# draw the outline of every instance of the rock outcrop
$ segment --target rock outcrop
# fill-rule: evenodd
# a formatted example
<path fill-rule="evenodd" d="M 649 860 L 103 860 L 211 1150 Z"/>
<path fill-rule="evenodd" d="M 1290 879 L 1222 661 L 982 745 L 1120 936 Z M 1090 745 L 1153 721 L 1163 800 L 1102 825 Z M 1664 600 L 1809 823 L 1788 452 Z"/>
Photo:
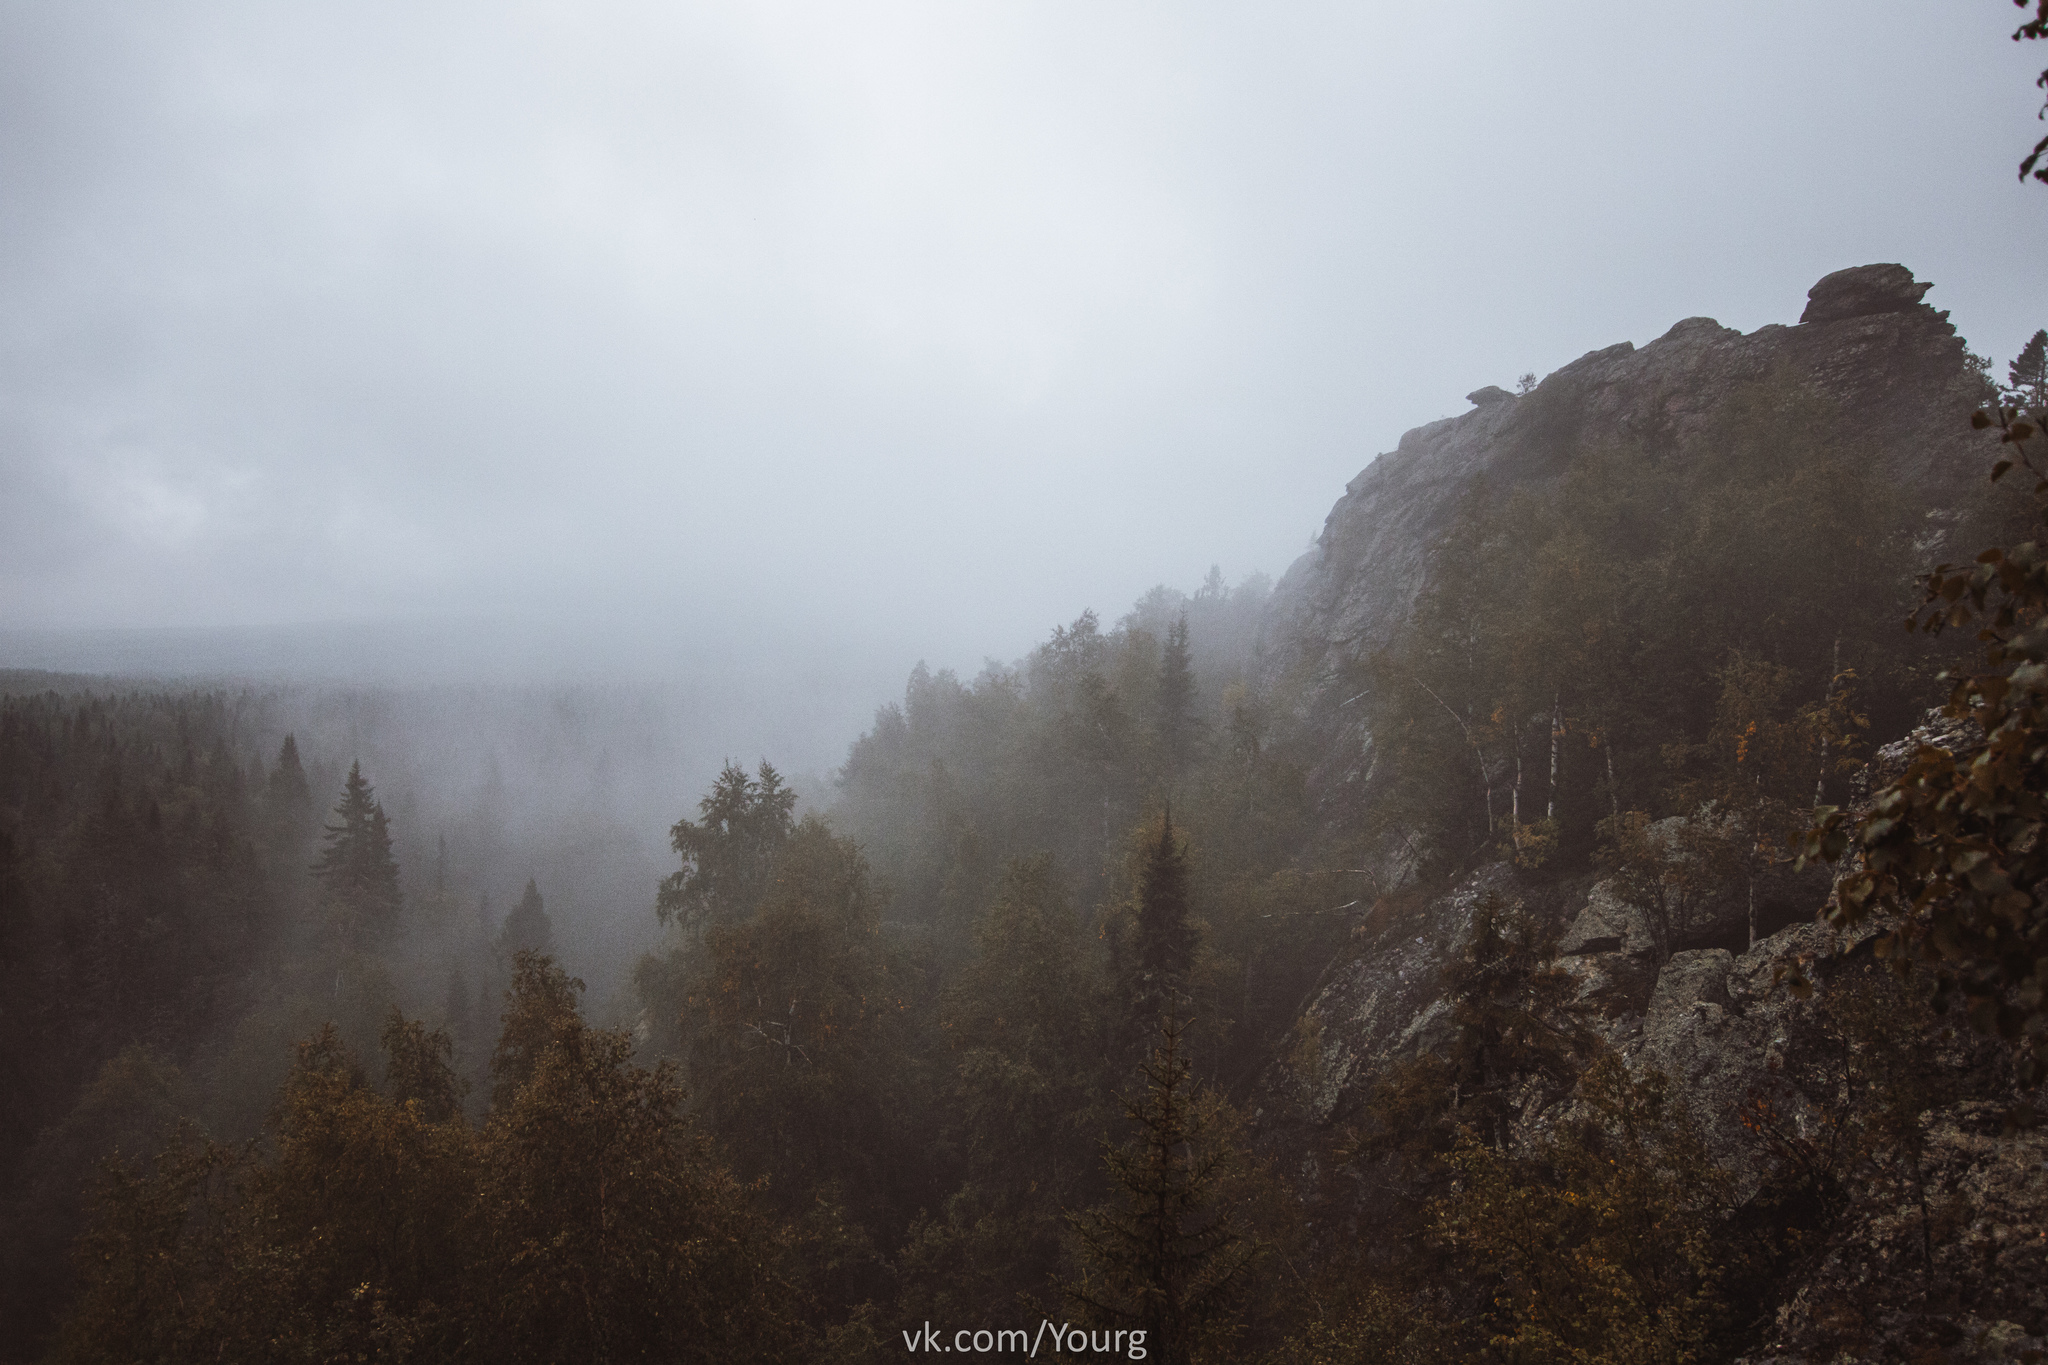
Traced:
<path fill-rule="evenodd" d="M 1933 556 L 1958 519 L 1986 502 L 1982 449 L 1961 419 L 1982 397 L 1982 380 L 1945 315 L 1919 302 L 1927 287 L 1902 266 L 1886 264 L 1836 271 L 1814 286 L 1800 325 L 1768 325 L 1746 335 L 1706 317 L 1687 318 L 1641 348 L 1625 342 L 1589 353 L 1546 377 L 1533 391 L 1517 396 L 1492 385 L 1470 394 L 1473 410 L 1413 429 L 1348 483 L 1313 549 L 1293 564 L 1276 587 L 1271 605 L 1269 667 L 1293 673 L 1306 725 L 1325 740 L 1316 780 L 1323 794 L 1364 780 L 1372 765 L 1368 741 L 1339 682 L 1350 664 L 1388 644 L 1411 611 L 1426 578 L 1431 550 L 1453 524 L 1463 495 L 1482 477 L 1501 487 L 1547 480 L 1559 474 L 1573 451 L 1601 444 L 1638 446 L 1654 453 L 1681 450 L 1745 386 L 1769 379 L 1799 385 L 1836 405 L 1847 439 L 1914 494 L 1927 510 L 1923 543 Z"/>
<path fill-rule="evenodd" d="M 1962 1030 L 1931 1026 L 1907 1038 L 1914 1056 L 1886 1059 L 1855 1024 L 1903 1000 L 1870 949 L 1874 927 L 1846 937 L 1812 921 L 1785 928 L 1740 954 L 1724 948 L 1680 949 L 1660 959 L 1645 927 L 1649 912 L 1626 901 L 1612 883 L 1524 888 L 1506 865 L 1493 865 L 1381 922 L 1312 1002 L 1297 1030 L 1307 1043 L 1269 1073 L 1256 1117 L 1269 1147 L 1323 1200 L 1353 1200 L 1352 1225 L 1369 1227 L 1386 1192 L 1374 1177 L 1346 1184 L 1317 1163 L 1315 1134 L 1361 1123 L 1375 1083 L 1400 1063 L 1446 1046 L 1453 1034 L 1453 1007 L 1431 983 L 1467 948 L 1480 899 L 1568 928 L 1558 943 L 1561 963 L 1581 978 L 1589 1003 L 1613 981 L 1651 979 L 1637 1007 L 1612 991 L 1592 1022 L 1595 1035 L 1639 1074 L 1660 1071 L 1738 1204 L 1751 1200 L 1788 1160 L 1814 1163 L 1834 1202 L 1815 1252 L 1786 1285 L 1762 1349 L 1744 1358 L 1751 1365 L 1791 1365 L 1792 1361 L 1898 1359 L 2009 1361 L 2048 1344 L 2048 1130 L 2001 1136 L 2001 1119 L 2018 1100 L 2003 1047 Z M 1924 1069 L 1930 1107 L 1902 1121 L 1919 1132 L 1917 1166 L 1907 1169 L 1856 1147 L 1874 1123 L 1873 1079 L 1888 1064 Z M 1520 1147 L 1542 1140 L 1574 1111 L 1570 1097 L 1530 1086 L 1508 1137 Z M 1814 993 L 1802 1000 L 1775 979 L 1779 963 L 1793 957 L 1811 963 Z"/>
<path fill-rule="evenodd" d="M 1928 1197 L 1870 1201 L 1831 1237 L 1817 1265 L 1780 1305 L 1767 1342 L 1738 1365 L 1804 1365 L 1809 1361 L 1928 1360 L 1993 1365 L 2048 1359 L 2048 1137 L 2037 1131 L 2011 1137 L 1999 1133 L 1998 1105 L 1968 1104 L 1927 1116 L 1922 1170 Z"/>
<path fill-rule="evenodd" d="M 1932 283 L 1915 281 L 1911 272 L 1899 264 L 1874 264 L 1836 271 L 1822 278 L 1809 292 L 1809 301 L 1800 319 L 1801 324 L 1832 322 L 1891 313 L 1906 313 L 1918 305 Z"/>
<path fill-rule="evenodd" d="M 1318 1165 L 1321 1137 L 1363 1122 L 1376 1085 L 1404 1062 L 1447 1046 L 1456 1028 L 1443 977 L 1467 952 L 1482 902 L 1535 922 L 1572 978 L 1592 1034 L 1639 1073 L 1661 1071 L 1738 1202 L 1755 1195 L 1792 1158 L 1813 1162 L 1815 1187 L 1834 1203 L 1751 1365 L 1822 1359 L 2036 1360 L 2048 1345 L 2048 1134 L 1997 1135 L 2015 1099 L 2002 1046 L 1922 1018 L 1907 1028 L 1885 1014 L 1897 995 L 1863 931 L 1845 936 L 1814 920 L 1830 889 L 1824 874 L 1771 873 L 1750 893 L 1709 889 L 1684 906 L 1655 902 L 1642 885 L 1618 878 L 1545 879 L 1496 862 L 1431 895 L 1411 889 L 1381 900 L 1306 1006 L 1290 1049 L 1266 1071 L 1256 1099 L 1261 1139 L 1333 1207 L 1351 1198 L 1354 1224 L 1370 1224 L 1373 1176 L 1349 1190 Z M 1678 453 L 1743 386 L 1766 378 L 1800 385 L 1831 400 L 1858 447 L 1927 509 L 1919 546 L 1937 558 L 1945 536 L 1977 534 L 1984 504 L 1984 455 L 1961 419 L 1983 396 L 1982 379 L 1943 315 L 1921 302 L 1929 286 L 1896 264 L 1839 270 L 1814 285 L 1800 323 L 1742 334 L 1706 318 L 1687 319 L 1641 349 L 1625 343 L 1581 357 L 1521 396 L 1490 386 L 1470 394 L 1474 410 L 1412 430 L 1348 484 L 1314 550 L 1291 568 L 1274 593 L 1275 668 L 1292 669 L 1304 727 L 1321 755 L 1314 779 L 1321 796 L 1370 797 L 1374 755 L 1339 681 L 1357 660 L 1392 641 L 1426 583 L 1432 553 L 1476 479 L 1511 485 L 1549 480 L 1587 443 L 1626 442 Z M 1846 1135 L 1869 1126 L 1885 1045 L 1908 1049 L 1894 1065 L 1930 1079 L 1922 1108 L 1885 1119 L 1892 1153 L 1911 1148 L 1914 1164 L 1856 1153 Z M 1938 717 L 1875 755 L 1854 799 L 1898 773 L 1921 744 L 1963 750 L 1982 737 Z M 1571 1111 L 1571 1098 L 1533 1086 L 1519 1100 L 1510 1140 L 1536 1141 Z M 1672 851 L 1707 829 L 1670 819 L 1649 828 Z M 1777 980 L 1781 963 L 1804 962 L 1814 991 L 1800 999 Z"/>

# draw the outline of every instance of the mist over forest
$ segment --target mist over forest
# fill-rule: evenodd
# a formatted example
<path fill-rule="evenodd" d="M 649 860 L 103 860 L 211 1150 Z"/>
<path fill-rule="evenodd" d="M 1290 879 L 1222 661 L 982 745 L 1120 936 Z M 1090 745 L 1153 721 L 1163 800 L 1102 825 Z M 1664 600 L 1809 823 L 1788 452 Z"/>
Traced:
<path fill-rule="evenodd" d="M 716 670 L 686 657 L 663 660 L 630 637 L 576 652 L 576 673 L 551 679 L 543 651 L 471 624 L 203 631 L 17 631 L 6 638 L 16 668 L 5 675 L 8 693 L 216 692 L 233 701 L 236 742 L 273 757 L 287 733 L 296 737 L 313 793 L 337 793 L 352 761 L 374 777 L 407 894 L 420 895 L 437 868 L 472 901 L 487 897 L 501 919 L 529 877 L 548 887 L 564 965 L 607 999 L 637 955 L 656 941 L 650 890 L 674 862 L 667 833 L 728 764 L 773 761 L 799 798 L 799 812 L 825 812 L 836 802 L 849 742 L 903 691 L 903 664 L 875 643 L 868 658 L 801 642 L 754 638 L 737 664 Z M 1255 625 L 1247 619 L 1203 649 L 1242 674 L 1253 654 Z M 1167 604 L 1187 595 L 1160 587 L 1130 613 L 1164 635 Z M 1261 600 L 1269 581 L 1257 576 L 1237 591 L 1245 601 Z M 999 675 L 1020 665 L 989 660 L 967 672 Z M 734 658 L 736 640 L 714 651 L 718 658 Z"/>
<path fill-rule="evenodd" d="M 774 6 L 131 7 L 0 3 L 0 1112 L 0 1361 L 875 1361 L 942 1355 L 1276 1365 L 2048 1360 L 2048 409 L 2046 0 L 1652 9 L 1622 4 L 1402 7 Z"/>

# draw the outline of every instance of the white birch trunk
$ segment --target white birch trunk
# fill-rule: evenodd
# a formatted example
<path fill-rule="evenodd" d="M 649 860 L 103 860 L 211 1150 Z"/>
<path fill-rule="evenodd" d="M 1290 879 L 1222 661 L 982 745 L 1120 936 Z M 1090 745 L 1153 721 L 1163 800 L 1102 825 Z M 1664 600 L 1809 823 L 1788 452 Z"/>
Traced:
<path fill-rule="evenodd" d="M 1551 722 L 1549 777 L 1549 789 L 1546 804 L 1546 820 L 1555 820 L 1555 808 L 1558 788 L 1560 752 L 1563 729 L 1561 709 L 1561 693 L 1554 692 Z"/>
<path fill-rule="evenodd" d="M 1840 677 L 1840 640 L 1838 635 L 1834 642 L 1832 663 L 1829 678 L 1823 693 L 1823 716 L 1824 720 L 1831 705 L 1835 680 Z M 1825 736 L 1823 736 L 1813 805 L 1817 808 L 1825 804 L 1825 783 L 1827 771 L 1828 750 Z"/>
<path fill-rule="evenodd" d="M 1512 834 L 1515 846 L 1519 848 L 1522 822 L 1519 813 L 1519 798 L 1522 781 L 1521 736 L 1518 732 L 1515 747 L 1515 775 L 1511 798 Z"/>
<path fill-rule="evenodd" d="M 1605 762 L 1606 774 L 1610 790 L 1610 798 L 1611 814 L 1617 818 L 1619 814 L 1618 791 L 1612 760 L 1612 746 L 1607 732 L 1603 729 L 1600 735 L 1600 742 Z"/>

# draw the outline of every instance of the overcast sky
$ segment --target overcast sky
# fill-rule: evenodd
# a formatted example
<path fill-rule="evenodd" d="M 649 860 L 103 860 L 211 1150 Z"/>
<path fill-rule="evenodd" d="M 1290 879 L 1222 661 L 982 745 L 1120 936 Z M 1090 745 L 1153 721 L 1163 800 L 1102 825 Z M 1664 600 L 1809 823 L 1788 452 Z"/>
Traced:
<path fill-rule="evenodd" d="M 2048 51 L 2006 41 L 2020 13 L 2002 0 L 1768 0 L 1764 3 L 962 3 L 137 3 L 0 2 L 0 626 L 217 626 L 467 620 L 541 639 L 636 641 L 657 650 L 744 625 L 965 666 L 1015 654 L 1087 605 L 1113 618 L 1150 584 L 1286 569 L 1349 479 L 1407 428 L 1465 409 L 1464 394 L 1703 313 L 1742 329 L 1795 320 L 1813 280 L 1850 263 L 1905 262 L 1978 349 L 2003 363 L 2048 315 L 2048 188 L 2018 184 Z"/>

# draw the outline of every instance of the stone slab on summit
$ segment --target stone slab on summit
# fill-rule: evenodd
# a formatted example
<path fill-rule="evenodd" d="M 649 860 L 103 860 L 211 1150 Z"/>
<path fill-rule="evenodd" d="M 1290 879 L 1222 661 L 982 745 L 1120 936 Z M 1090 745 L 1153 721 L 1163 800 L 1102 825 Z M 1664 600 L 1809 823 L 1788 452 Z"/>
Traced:
<path fill-rule="evenodd" d="M 1836 321 L 1907 311 L 1919 304 L 1932 283 L 1915 280 L 1911 271 L 1899 263 L 1878 263 L 1842 269 L 1826 275 L 1809 290 L 1807 305 L 1800 319 L 1801 324 Z"/>

